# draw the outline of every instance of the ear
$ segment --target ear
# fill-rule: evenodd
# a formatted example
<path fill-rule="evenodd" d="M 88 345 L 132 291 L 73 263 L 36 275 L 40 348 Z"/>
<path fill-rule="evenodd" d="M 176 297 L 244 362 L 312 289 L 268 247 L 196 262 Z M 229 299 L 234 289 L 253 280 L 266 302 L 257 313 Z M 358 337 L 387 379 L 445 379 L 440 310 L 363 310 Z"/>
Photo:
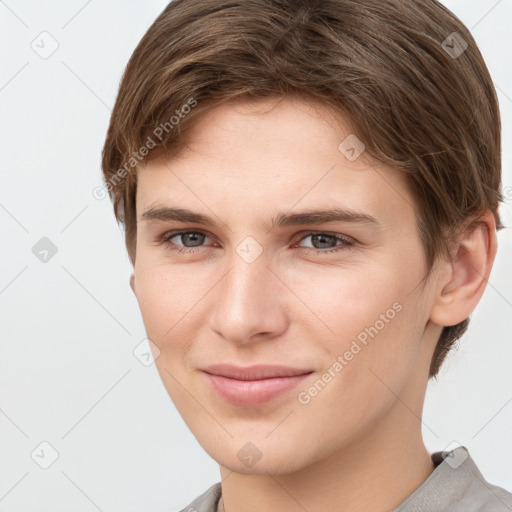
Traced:
<path fill-rule="evenodd" d="M 453 251 L 451 261 L 443 261 L 441 265 L 444 271 L 438 283 L 438 287 L 430 318 L 433 323 L 443 326 L 451 326 L 463 321 L 473 312 L 482 296 L 491 272 L 497 249 L 496 225 L 493 213 L 488 210 L 485 214 L 467 225 L 465 230 L 459 235 Z"/>
<path fill-rule="evenodd" d="M 130 276 L 130 281 L 129 279 L 130 285 L 130 286 L 134 294 L 136 295 L 135 282 L 135 275 L 133 272 Z"/>

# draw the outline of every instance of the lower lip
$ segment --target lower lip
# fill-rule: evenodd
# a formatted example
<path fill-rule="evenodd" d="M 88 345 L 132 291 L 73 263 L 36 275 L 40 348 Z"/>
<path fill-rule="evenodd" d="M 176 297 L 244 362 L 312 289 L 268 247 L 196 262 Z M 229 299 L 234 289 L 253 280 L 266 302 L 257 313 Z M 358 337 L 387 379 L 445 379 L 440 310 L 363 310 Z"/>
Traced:
<path fill-rule="evenodd" d="M 206 373 L 210 384 L 215 392 L 223 399 L 235 405 L 249 407 L 260 405 L 295 387 L 313 372 L 301 375 L 286 377 L 281 377 L 258 380 L 244 381 Z"/>

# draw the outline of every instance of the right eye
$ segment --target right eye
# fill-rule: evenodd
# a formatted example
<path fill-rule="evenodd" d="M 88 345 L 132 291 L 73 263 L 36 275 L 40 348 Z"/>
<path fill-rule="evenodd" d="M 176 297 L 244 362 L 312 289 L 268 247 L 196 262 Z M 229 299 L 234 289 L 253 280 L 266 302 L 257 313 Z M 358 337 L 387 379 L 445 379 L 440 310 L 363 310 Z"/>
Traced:
<path fill-rule="evenodd" d="M 179 231 L 177 232 L 170 232 L 163 235 L 161 240 L 165 245 L 167 249 L 180 253 L 193 253 L 197 252 L 194 248 L 199 248 L 204 241 L 208 236 L 204 233 L 200 231 Z M 173 237 L 181 241 L 183 245 L 179 245 L 172 241 Z M 192 244 L 189 246 L 185 245 L 187 244 Z"/>

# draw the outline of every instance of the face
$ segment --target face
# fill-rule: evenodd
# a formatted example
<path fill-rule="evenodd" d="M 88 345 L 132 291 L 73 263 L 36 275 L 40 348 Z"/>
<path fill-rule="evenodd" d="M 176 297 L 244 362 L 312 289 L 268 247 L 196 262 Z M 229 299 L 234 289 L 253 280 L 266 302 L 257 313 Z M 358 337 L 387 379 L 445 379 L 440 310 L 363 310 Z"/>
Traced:
<path fill-rule="evenodd" d="M 418 233 L 412 197 L 398 172 L 372 160 L 348 139 L 350 126 L 318 105 L 287 99 L 255 105 L 233 101 L 210 111 L 194 125 L 188 136 L 188 150 L 175 159 L 151 162 L 139 172 L 136 205 L 138 219 L 136 257 L 132 286 L 141 310 L 148 338 L 154 343 L 157 368 L 170 397 L 199 443 L 220 465 L 241 473 L 284 474 L 299 470 L 336 453 L 363 445 L 363 440 L 381 428 L 383 437 L 407 435 L 408 426 L 420 424 L 412 411 L 418 414 L 434 344 L 427 328 L 433 293 L 429 282 L 420 285 L 425 273 L 424 254 Z M 299 371 L 303 376 L 264 378 L 264 374 L 249 376 L 253 381 L 211 375 L 221 363 L 246 369 L 258 365 L 278 365 Z M 395 428 L 384 432 L 391 422 Z"/>

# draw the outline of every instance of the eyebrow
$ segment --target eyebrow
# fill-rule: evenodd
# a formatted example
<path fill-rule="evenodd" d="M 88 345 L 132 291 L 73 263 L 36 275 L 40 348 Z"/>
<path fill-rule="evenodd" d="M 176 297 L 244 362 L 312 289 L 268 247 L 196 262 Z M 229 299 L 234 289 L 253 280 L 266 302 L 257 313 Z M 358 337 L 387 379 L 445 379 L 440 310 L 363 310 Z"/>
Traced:
<path fill-rule="evenodd" d="M 331 208 L 333 209 L 307 210 L 292 213 L 280 212 L 271 219 L 270 226 L 269 230 L 278 227 L 317 224 L 339 221 L 338 222 L 358 223 L 371 225 L 376 228 L 382 227 L 380 222 L 374 217 L 363 212 L 360 212 L 345 208 Z M 220 224 L 210 217 L 190 210 L 185 208 L 169 207 L 150 207 L 141 214 L 140 221 L 176 221 L 187 223 L 201 224 L 207 226 L 219 228 Z M 269 227 L 266 222 L 263 227 Z"/>

